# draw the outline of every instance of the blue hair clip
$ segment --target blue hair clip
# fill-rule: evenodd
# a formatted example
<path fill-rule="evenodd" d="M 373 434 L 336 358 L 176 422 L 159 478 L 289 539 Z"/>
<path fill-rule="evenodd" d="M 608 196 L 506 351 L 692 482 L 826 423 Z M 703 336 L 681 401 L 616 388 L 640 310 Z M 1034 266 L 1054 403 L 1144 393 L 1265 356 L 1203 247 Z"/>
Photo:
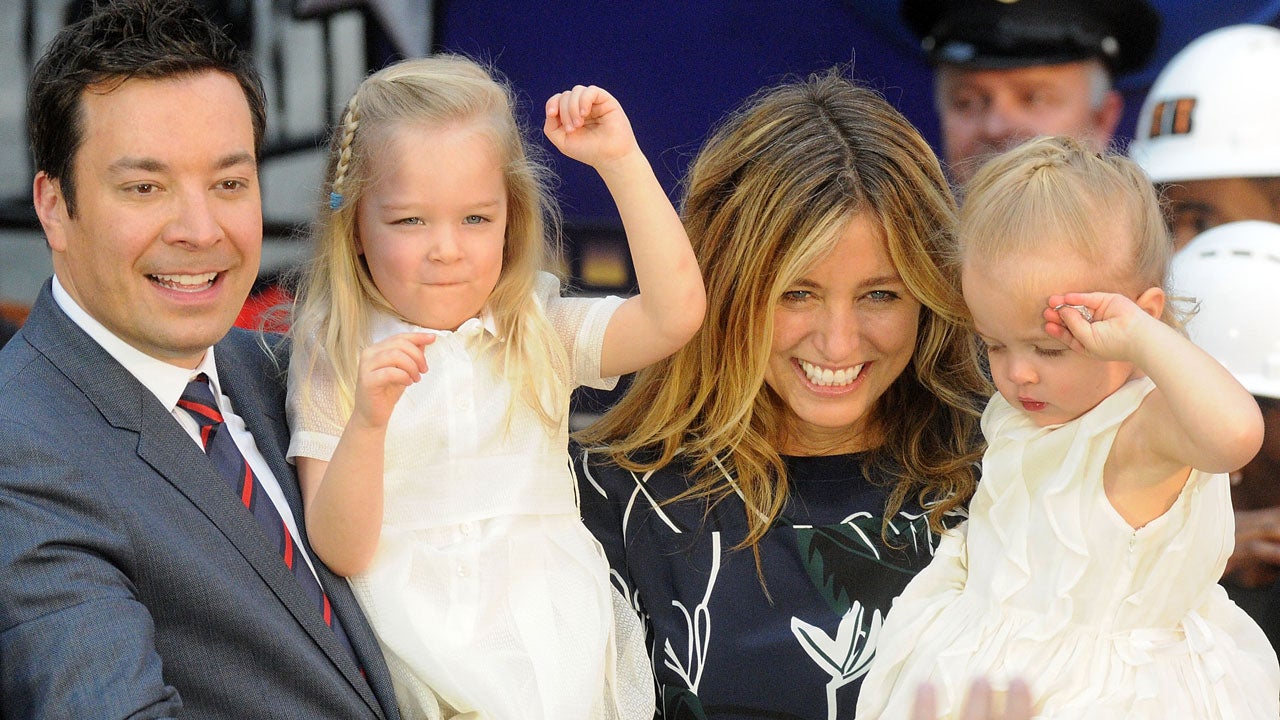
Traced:
<path fill-rule="evenodd" d="M 341 206 L 344 199 L 342 194 L 335 192 L 331 192 L 329 198 L 329 205 L 331 210 L 338 210 Z"/>

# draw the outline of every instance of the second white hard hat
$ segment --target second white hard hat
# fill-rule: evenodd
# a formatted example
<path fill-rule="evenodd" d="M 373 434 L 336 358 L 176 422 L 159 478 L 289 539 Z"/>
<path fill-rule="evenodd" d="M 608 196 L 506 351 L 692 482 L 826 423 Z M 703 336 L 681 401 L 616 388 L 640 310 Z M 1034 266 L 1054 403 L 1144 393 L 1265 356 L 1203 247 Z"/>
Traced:
<path fill-rule="evenodd" d="M 1221 178 L 1280 176 L 1280 132 L 1276 132 L 1280 111 L 1280 93 L 1275 90 L 1280 74 L 1280 30 L 1269 26 L 1245 24 L 1220 28 L 1201 36 L 1177 53 L 1159 74 L 1145 100 L 1129 152 L 1155 182 L 1165 182 Z"/>
<path fill-rule="evenodd" d="M 1202 233 L 1175 255 L 1171 270 L 1171 287 L 1174 295 L 1191 297 L 1199 303 L 1198 311 L 1185 325 L 1193 341 L 1225 366 L 1251 394 L 1280 399 L 1280 323 L 1267 309 L 1280 283 L 1280 225 L 1259 221 L 1239 221 L 1218 226 Z"/>

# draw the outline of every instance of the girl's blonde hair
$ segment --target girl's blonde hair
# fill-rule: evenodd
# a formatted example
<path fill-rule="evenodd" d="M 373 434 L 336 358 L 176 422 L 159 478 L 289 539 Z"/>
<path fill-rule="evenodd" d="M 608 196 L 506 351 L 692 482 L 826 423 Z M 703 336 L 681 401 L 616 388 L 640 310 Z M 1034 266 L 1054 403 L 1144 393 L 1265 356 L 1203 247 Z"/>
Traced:
<path fill-rule="evenodd" d="M 770 353 L 775 306 L 795 280 L 832 251 L 853 216 L 867 212 L 881 224 L 892 261 L 911 292 L 922 304 L 913 361 L 871 408 L 871 425 L 883 440 L 872 452 L 873 464 L 895 482 L 886 510 L 886 524 L 910 495 L 924 503 L 937 529 L 945 512 L 967 501 L 975 487 L 975 464 L 982 450 L 977 411 L 989 392 L 962 322 L 964 311 L 957 280 L 936 260 L 951 244 L 955 205 L 937 159 L 915 129 L 879 95 L 832 71 L 762 91 L 720 125 L 691 165 L 682 215 L 706 282 L 709 311 L 700 332 L 679 352 L 639 373 L 623 400 L 579 436 L 584 443 L 605 445 L 612 460 L 631 470 L 646 471 L 668 464 L 682 447 L 694 474 L 688 496 L 715 502 L 735 492 L 714 463 L 721 462 L 746 498 L 749 533 L 742 545 L 755 547 L 788 501 L 788 478 L 777 448 L 787 431 L 788 407 L 763 381 Z"/>
<path fill-rule="evenodd" d="M 350 412 L 360 350 L 370 342 L 371 310 L 401 317 L 376 286 L 356 242 L 359 201 L 381 168 L 373 166 L 393 129 L 441 128 L 460 123 L 473 124 L 489 133 L 501 162 L 507 196 L 507 222 L 500 277 L 486 304 L 498 328 L 504 373 L 523 400 L 553 426 L 565 409 L 558 406 L 547 382 L 566 371 L 567 360 L 545 317 L 530 300 L 538 270 L 551 268 L 559 246 L 559 217 L 547 191 L 547 170 L 531 153 L 514 113 L 512 91 L 489 71 L 468 57 L 443 54 L 398 62 L 367 77 L 353 94 L 331 139 L 326 182 L 326 201 L 315 234 L 315 255 L 305 274 L 296 303 L 292 334 L 302 350 L 318 343 L 333 366 L 345 415 Z"/>
<path fill-rule="evenodd" d="M 988 264 L 1019 255 L 1072 253 L 1098 269 L 1100 286 L 1092 289 L 1107 289 L 1110 283 L 1137 292 L 1153 287 L 1164 288 L 1174 250 L 1154 187 L 1138 165 L 1120 154 L 1095 152 L 1071 137 L 1036 138 L 990 160 L 975 175 L 968 186 L 959 219 L 956 265 L 968 262 Z M 1181 314 L 1172 302 L 1166 302 L 1161 320 L 1180 329 Z"/>

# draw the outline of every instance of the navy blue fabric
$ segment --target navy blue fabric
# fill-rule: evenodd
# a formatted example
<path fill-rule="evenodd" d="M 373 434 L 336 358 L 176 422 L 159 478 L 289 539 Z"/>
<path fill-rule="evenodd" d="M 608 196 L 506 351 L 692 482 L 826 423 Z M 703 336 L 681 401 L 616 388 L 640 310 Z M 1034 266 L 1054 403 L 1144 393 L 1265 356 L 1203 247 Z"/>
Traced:
<path fill-rule="evenodd" d="M 616 584 L 646 621 L 650 656 L 658 683 L 658 718 L 852 718 L 862 676 L 873 653 L 875 631 L 894 598 L 929 560 L 940 537 L 930 531 L 918 505 L 909 504 L 893 519 L 890 548 L 881 537 L 881 521 L 889 488 L 880 478 L 867 478 L 862 454 L 785 459 L 791 483 L 791 498 L 782 518 L 759 545 L 763 583 L 751 551 L 732 549 L 747 535 L 746 508 L 736 494 L 708 510 L 703 500 L 665 503 L 689 487 L 685 468 L 679 461 L 642 479 L 610 463 L 605 456 L 575 448 L 574 459 L 584 521 L 604 546 Z M 819 663 L 812 651 L 827 650 L 832 663 Z"/>

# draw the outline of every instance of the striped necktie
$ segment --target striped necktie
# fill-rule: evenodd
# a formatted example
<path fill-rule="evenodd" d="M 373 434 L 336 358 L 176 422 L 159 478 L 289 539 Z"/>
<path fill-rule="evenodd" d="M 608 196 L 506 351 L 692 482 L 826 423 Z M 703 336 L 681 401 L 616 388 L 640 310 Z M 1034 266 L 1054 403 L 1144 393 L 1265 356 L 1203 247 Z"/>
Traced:
<path fill-rule="evenodd" d="M 339 640 L 359 665 L 358 660 L 338 617 L 332 611 L 329 600 L 302 554 L 296 546 L 293 536 L 277 509 L 235 444 L 214 399 L 207 375 L 201 373 L 188 384 L 177 405 L 194 417 L 199 427 L 202 445 L 220 475 L 228 482 L 243 504 L 259 523 L 271 543 L 276 546 L 286 565 L 320 612 L 325 624 L 332 628 Z"/>

